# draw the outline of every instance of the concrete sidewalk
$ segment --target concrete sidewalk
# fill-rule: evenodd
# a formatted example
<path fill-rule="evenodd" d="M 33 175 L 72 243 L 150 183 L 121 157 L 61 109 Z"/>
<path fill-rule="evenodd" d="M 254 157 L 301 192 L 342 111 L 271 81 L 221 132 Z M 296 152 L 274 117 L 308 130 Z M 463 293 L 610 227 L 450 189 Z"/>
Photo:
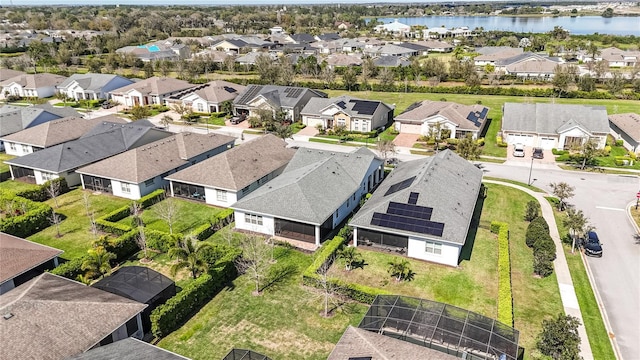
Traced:
<path fill-rule="evenodd" d="M 532 191 L 528 189 L 514 184 L 484 179 L 483 182 L 512 187 L 527 193 L 535 198 L 540 204 L 543 216 L 549 226 L 551 236 L 555 244 L 557 257 L 554 263 L 554 270 L 556 275 L 563 306 L 565 314 L 578 318 L 581 324 L 577 330 L 581 339 L 580 350 L 580 356 L 585 360 L 592 360 L 593 356 L 581 313 L 571 276 L 566 259 L 552 208 L 548 201 L 544 198 L 544 194 Z"/>

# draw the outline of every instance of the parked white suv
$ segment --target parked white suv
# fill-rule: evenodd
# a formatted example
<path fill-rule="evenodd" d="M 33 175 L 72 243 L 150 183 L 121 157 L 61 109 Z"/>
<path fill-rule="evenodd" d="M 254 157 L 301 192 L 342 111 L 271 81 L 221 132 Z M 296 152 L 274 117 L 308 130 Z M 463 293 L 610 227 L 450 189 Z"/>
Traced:
<path fill-rule="evenodd" d="M 525 157 L 525 148 L 523 144 L 516 144 L 514 145 L 513 156 L 516 157 Z"/>

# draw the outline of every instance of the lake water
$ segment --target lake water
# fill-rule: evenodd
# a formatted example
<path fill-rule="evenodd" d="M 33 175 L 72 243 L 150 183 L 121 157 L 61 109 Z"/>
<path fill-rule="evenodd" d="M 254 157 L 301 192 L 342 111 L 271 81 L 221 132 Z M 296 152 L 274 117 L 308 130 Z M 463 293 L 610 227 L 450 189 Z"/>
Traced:
<path fill-rule="evenodd" d="M 397 19 L 401 23 L 408 25 L 422 25 L 430 28 L 443 26 L 447 28 L 468 26 L 471 30 L 481 27 L 485 30 L 502 30 L 520 32 L 544 33 L 553 30 L 554 26 L 559 26 L 573 34 L 583 35 L 595 33 L 621 35 L 633 35 L 640 36 L 640 17 L 620 17 L 604 18 L 600 16 L 593 16 L 571 17 L 567 16 L 559 17 L 517 17 L 495 16 L 425 16 L 423 17 L 377 18 L 384 23 L 390 23 Z"/>

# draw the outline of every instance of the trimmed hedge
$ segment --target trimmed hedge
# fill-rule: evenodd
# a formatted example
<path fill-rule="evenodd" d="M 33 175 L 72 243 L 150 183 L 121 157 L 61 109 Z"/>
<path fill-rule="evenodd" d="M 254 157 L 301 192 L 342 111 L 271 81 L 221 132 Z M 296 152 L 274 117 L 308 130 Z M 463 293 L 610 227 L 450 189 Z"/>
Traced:
<path fill-rule="evenodd" d="M 80 275 L 85 272 L 81 269 L 83 261 L 87 257 L 79 257 L 61 264 L 55 268 L 50 271 L 53 274 L 61 276 L 70 279 L 74 280 Z"/>
<path fill-rule="evenodd" d="M 165 198 L 165 191 L 162 189 L 157 189 L 149 194 L 144 196 L 140 199 L 136 201 L 143 209 L 151 206 L 161 201 Z"/>
<path fill-rule="evenodd" d="M 192 235 L 196 237 L 199 240 L 205 240 L 214 234 L 219 230 L 233 221 L 234 211 L 233 209 L 225 209 L 214 216 L 208 224 L 204 224 L 200 226 L 193 230 Z"/>
<path fill-rule="evenodd" d="M 160 251 L 164 253 L 168 251 L 172 247 L 182 238 L 182 234 L 177 233 L 175 234 L 171 234 L 161 231 L 150 229 L 145 228 L 144 232 L 146 236 L 146 244 L 148 248 L 154 249 Z"/>
<path fill-rule="evenodd" d="M 162 305 L 153 310 L 151 314 L 151 330 L 154 336 L 159 338 L 167 335 L 177 329 L 221 290 L 223 289 L 225 285 L 235 278 L 237 274 L 236 268 L 234 262 L 238 255 L 236 252 L 231 252 L 217 263 L 220 264 L 187 285 L 177 294 Z"/>
<path fill-rule="evenodd" d="M 512 327 L 513 327 L 513 300 L 511 278 L 511 270 L 509 250 L 509 234 L 508 223 L 492 222 L 491 226 L 493 230 L 494 226 L 499 228 L 498 235 L 498 272 L 499 278 L 498 301 L 497 319 L 501 322 Z"/>
<path fill-rule="evenodd" d="M 39 202 L 35 202 L 3 190 L 0 194 L 0 201 L 4 202 L 8 201 L 24 207 L 28 210 L 24 213 L 0 219 L 0 231 L 15 236 L 25 238 L 38 232 L 50 225 L 49 219 L 53 213 L 53 209 L 47 204 Z"/>
<path fill-rule="evenodd" d="M 128 205 L 117 209 L 97 219 L 96 220 L 96 224 L 99 230 L 105 232 L 117 235 L 122 235 L 132 230 L 132 226 L 119 223 L 117 222 L 131 215 L 131 207 Z M 136 201 L 143 209 L 153 205 L 165 198 L 165 193 L 163 189 L 158 189 Z"/>
<path fill-rule="evenodd" d="M 51 183 L 58 183 L 58 195 L 64 194 L 70 190 L 68 186 L 65 178 L 57 178 L 48 181 L 34 189 L 24 190 L 16 193 L 17 196 L 25 198 L 34 201 L 39 202 L 43 202 L 51 198 L 51 197 L 47 189 L 48 189 Z"/>

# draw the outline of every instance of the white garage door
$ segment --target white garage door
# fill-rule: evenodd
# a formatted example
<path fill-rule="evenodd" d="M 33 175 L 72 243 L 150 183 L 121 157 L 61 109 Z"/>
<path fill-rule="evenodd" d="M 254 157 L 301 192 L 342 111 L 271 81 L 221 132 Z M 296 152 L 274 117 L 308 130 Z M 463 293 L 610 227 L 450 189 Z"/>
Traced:
<path fill-rule="evenodd" d="M 556 139 L 555 138 L 541 137 L 540 140 L 540 147 L 542 147 L 544 149 L 549 150 L 555 147 L 556 143 Z"/>
<path fill-rule="evenodd" d="M 529 134 L 508 134 L 507 141 L 507 143 L 512 145 L 515 144 L 519 144 L 517 143 L 523 144 L 526 146 L 534 146 L 534 136 Z"/>
<path fill-rule="evenodd" d="M 415 134 L 422 134 L 421 127 L 421 125 L 409 124 L 400 124 L 400 131 L 398 131 L 402 133 Z M 396 122 L 397 125 L 400 122 Z"/>

